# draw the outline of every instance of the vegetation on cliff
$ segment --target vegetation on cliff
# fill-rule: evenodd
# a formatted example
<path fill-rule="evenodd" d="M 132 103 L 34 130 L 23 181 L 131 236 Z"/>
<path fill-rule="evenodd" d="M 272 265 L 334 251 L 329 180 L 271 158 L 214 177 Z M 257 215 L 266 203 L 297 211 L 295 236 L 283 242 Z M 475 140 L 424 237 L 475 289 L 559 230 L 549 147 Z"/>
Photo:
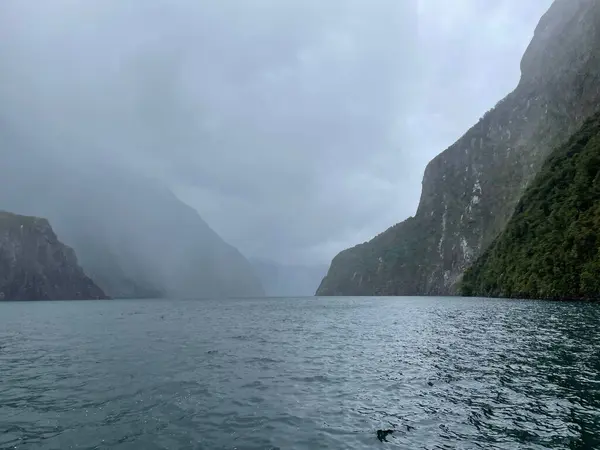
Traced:
<path fill-rule="evenodd" d="M 466 269 L 471 266 L 505 228 L 526 188 L 536 176 L 552 149 L 566 141 L 597 110 L 600 100 L 600 2 L 593 0 L 556 0 L 536 28 L 533 39 L 523 57 L 521 64 L 521 79 L 516 89 L 490 111 L 455 143 L 431 161 L 425 170 L 421 200 L 415 216 L 389 229 L 369 242 L 344 251 L 334 258 L 330 270 L 317 291 L 317 295 L 445 295 L 458 293 L 459 283 Z"/>
<path fill-rule="evenodd" d="M 588 120 L 579 131 L 572 136 L 566 144 L 554 150 L 536 178 L 523 196 L 506 228 L 476 263 L 466 271 L 460 291 L 465 295 L 531 298 L 600 298 L 600 112 Z"/>

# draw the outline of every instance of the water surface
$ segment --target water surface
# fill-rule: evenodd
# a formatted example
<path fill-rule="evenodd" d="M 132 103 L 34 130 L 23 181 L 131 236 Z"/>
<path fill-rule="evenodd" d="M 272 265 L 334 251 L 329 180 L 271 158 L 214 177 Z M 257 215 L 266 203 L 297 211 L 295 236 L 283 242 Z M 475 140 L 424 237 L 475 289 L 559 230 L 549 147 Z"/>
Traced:
<path fill-rule="evenodd" d="M 359 449 L 363 448 L 448 449 L 600 449 L 600 305 L 448 298 L 339 298 L 335 299 L 275 299 L 204 301 L 143 301 L 0 303 L 0 449 Z M 376 440 L 377 429 L 397 429 L 385 444 Z"/>

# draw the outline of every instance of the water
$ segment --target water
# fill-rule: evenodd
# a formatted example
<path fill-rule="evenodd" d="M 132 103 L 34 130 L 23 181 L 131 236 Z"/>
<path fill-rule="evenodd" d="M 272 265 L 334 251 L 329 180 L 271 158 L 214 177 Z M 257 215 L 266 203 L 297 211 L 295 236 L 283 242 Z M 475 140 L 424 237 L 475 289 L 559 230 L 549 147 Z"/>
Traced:
<path fill-rule="evenodd" d="M 600 449 L 600 305 L 466 299 L 406 298 L 278 299 L 210 301 L 151 301 L 0 303 L 0 449 L 357 449 L 388 448 L 417 449 Z M 398 429 L 384 443 L 377 441 L 377 429 Z"/>

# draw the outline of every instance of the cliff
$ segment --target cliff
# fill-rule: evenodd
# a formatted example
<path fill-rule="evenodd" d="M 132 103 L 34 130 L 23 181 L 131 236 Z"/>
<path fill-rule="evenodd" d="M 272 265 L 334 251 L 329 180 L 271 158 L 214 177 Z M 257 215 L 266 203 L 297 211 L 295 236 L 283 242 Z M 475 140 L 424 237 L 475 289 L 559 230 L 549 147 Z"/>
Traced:
<path fill-rule="evenodd" d="M 565 299 L 600 298 L 600 113 L 590 118 L 579 131 L 572 136 L 566 144 L 555 149 L 523 196 L 505 229 L 473 266 L 466 271 L 461 287 L 462 294 L 472 296 Z"/>
<path fill-rule="evenodd" d="M 521 79 L 515 90 L 502 100 L 454 144 L 430 162 L 425 171 L 420 202 L 415 216 L 389 229 L 368 242 L 344 251 L 335 257 L 328 273 L 317 290 L 317 295 L 444 295 L 456 293 L 463 273 L 481 254 L 504 228 L 525 189 L 538 172 L 552 148 L 564 142 L 596 110 L 600 97 L 600 3 L 595 0 L 556 0 L 540 21 L 521 63 Z"/>
<path fill-rule="evenodd" d="M 0 300 L 62 300 L 85 299 L 103 299 L 107 298 L 103 291 L 86 275 L 78 264 L 74 251 L 60 242 L 46 219 L 16 215 L 0 211 Z"/>
<path fill-rule="evenodd" d="M 171 191 L 152 180 L 130 175 L 126 176 L 115 169 L 110 169 L 110 185 L 93 173 L 85 177 L 95 182 L 87 184 L 72 177 L 70 182 L 77 185 L 77 189 L 63 189 L 51 204 L 56 205 L 65 200 L 71 207 L 61 211 L 48 211 L 49 217 L 56 217 L 56 230 L 79 253 L 82 265 L 94 279 L 110 293 L 122 289 L 123 279 L 131 282 L 140 290 L 154 291 L 156 297 L 175 298 L 215 298 L 264 296 L 264 290 L 250 263 L 238 250 L 227 243 L 206 223 L 194 209 L 180 201 Z M 82 214 L 71 205 L 93 204 L 94 208 Z M 118 296 L 126 296 L 127 292 L 120 291 Z"/>
<path fill-rule="evenodd" d="M 48 217 L 61 240 L 74 249 L 85 272 L 112 298 L 151 297 L 180 298 L 212 298 L 264 296 L 264 290 L 250 263 L 239 251 L 225 242 L 199 215 L 194 209 L 185 204 L 157 181 L 143 177 L 136 173 L 97 161 L 93 163 L 77 160 L 75 153 L 69 161 L 56 159 L 40 145 L 32 146 L 26 145 L 26 137 L 5 134 L 2 147 L 3 175 L 0 179 L 0 207 L 23 214 Z"/>

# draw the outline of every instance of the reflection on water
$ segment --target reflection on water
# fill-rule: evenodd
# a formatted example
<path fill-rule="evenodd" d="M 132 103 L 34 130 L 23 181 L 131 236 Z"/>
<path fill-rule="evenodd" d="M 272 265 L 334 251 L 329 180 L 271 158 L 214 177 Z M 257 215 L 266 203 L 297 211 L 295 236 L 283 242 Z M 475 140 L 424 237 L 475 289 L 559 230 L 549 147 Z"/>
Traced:
<path fill-rule="evenodd" d="M 269 300 L 0 303 L 0 449 L 285 449 L 344 448 L 467 449 L 600 449 L 600 305 L 475 299 L 418 298 Z M 384 443 L 378 440 L 377 430 L 395 430 Z"/>

